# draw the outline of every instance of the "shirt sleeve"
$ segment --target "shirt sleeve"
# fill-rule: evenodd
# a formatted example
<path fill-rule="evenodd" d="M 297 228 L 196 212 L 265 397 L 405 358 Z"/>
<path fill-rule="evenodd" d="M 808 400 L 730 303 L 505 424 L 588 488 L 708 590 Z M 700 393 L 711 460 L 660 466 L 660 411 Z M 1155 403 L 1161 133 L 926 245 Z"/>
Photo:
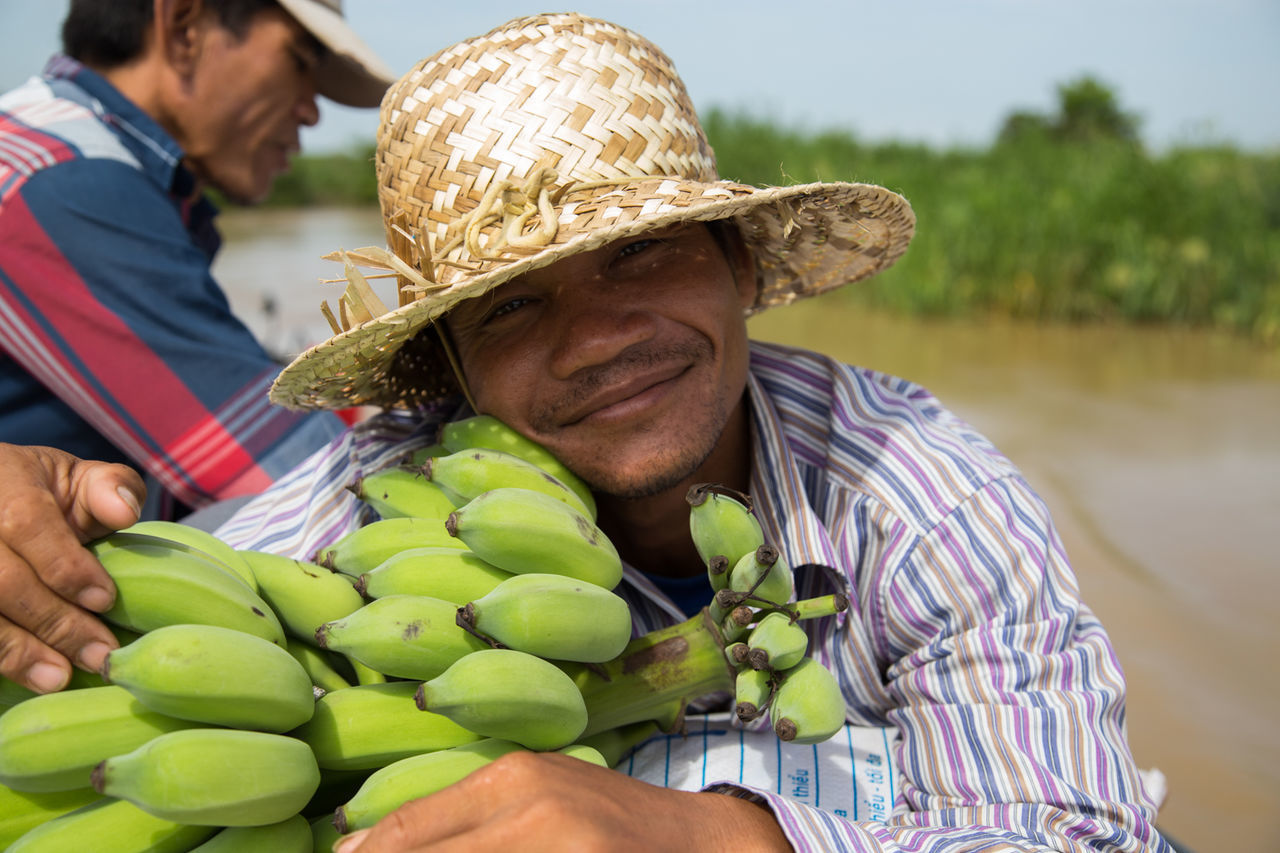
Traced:
<path fill-rule="evenodd" d="M 279 368 L 231 311 L 225 295 L 210 275 L 210 258 L 191 241 L 170 199 L 130 165 L 110 160 L 79 159 L 38 172 L 6 197 L 0 212 L 0 307 L 4 307 L 8 349 L 14 360 L 182 502 L 195 508 L 214 500 L 258 492 L 342 430 L 342 421 L 331 413 L 301 413 L 271 405 L 266 394 Z"/>
<path fill-rule="evenodd" d="M 888 536 L 860 615 L 869 624 L 891 705 L 886 716 L 900 731 L 898 762 L 902 780 L 895 809 L 885 822 L 852 822 L 764 790 L 751 791 L 772 810 L 796 850 L 927 851 L 942 853 L 977 850 L 1128 851 L 1169 850 L 1153 827 L 1154 809 L 1146 797 L 1124 733 L 1124 677 L 1104 629 L 1079 598 L 1074 577 L 1042 503 L 1019 478 L 1010 477 L 989 484 L 923 536 Z M 828 650 L 837 673 L 852 669 L 848 639 L 837 632 Z"/>

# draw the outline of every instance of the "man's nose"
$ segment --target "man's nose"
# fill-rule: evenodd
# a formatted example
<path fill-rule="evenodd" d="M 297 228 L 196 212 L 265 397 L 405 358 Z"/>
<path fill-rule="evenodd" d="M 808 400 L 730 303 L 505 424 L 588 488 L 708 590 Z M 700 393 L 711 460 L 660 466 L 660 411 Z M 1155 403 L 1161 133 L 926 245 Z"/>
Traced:
<path fill-rule="evenodd" d="M 315 86 L 313 82 L 299 98 L 295 106 L 295 114 L 300 125 L 311 127 L 317 124 L 320 116 Z"/>
<path fill-rule="evenodd" d="M 588 292 L 560 307 L 551 360 L 551 369 L 556 378 L 568 378 L 578 371 L 608 363 L 630 347 L 651 339 L 657 334 L 657 318 L 652 312 L 628 303 L 607 287 L 579 288 Z"/>

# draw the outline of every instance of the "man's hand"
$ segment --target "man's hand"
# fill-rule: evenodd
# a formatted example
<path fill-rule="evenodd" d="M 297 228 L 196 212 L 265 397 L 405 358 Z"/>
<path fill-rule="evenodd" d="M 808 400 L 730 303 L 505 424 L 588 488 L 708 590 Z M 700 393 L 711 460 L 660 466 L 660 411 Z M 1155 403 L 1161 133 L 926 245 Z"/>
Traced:
<path fill-rule="evenodd" d="M 114 601 L 115 591 L 110 578 L 82 543 L 135 523 L 146 490 L 139 475 L 126 465 L 85 461 L 53 448 L 0 444 L 0 674 L 40 693 L 62 689 L 70 678 L 72 664 L 96 672 L 109 650 L 118 645 L 112 633 L 87 611 L 105 612 Z"/>
<path fill-rule="evenodd" d="M 683 851 L 733 850 L 737 853 L 792 850 L 770 812 L 746 800 L 713 793 L 693 793 L 661 788 L 575 758 L 553 753 L 511 752 L 434 795 L 407 803 L 370 829 L 346 837 L 335 849 L 340 853 L 378 853 L 382 851 L 523 851 L 607 851 L 626 850 Z"/>

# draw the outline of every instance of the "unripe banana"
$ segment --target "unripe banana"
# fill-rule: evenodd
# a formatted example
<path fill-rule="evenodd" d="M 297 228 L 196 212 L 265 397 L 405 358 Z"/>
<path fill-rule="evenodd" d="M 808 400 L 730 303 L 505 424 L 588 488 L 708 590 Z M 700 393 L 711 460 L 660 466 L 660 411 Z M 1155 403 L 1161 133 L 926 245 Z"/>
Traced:
<path fill-rule="evenodd" d="M 714 590 L 725 588 L 728 582 L 728 569 L 732 567 L 746 554 L 753 552 L 764 543 L 764 535 L 759 523 L 751 511 L 750 500 L 747 496 L 716 484 L 700 483 L 690 488 L 685 497 L 690 506 L 690 531 L 695 547 L 708 570 L 708 576 Z M 723 557 L 723 561 L 711 562 L 716 556 Z"/>
<path fill-rule="evenodd" d="M 0 783 L 19 790 L 35 792 L 63 791 L 89 787 L 90 772 L 102 759 L 136 748 L 159 734 L 193 727 L 195 723 L 176 719 L 148 709 L 122 687 L 103 686 L 34 696 L 0 716 Z"/>
<path fill-rule="evenodd" d="M 844 697 L 836 678 L 826 667 L 811 658 L 804 658 L 795 667 L 782 673 L 783 680 L 774 695 L 769 708 L 770 720 L 776 734 L 783 741 L 798 744 L 809 744 L 827 740 L 844 726 L 846 709 Z"/>
<path fill-rule="evenodd" d="M 524 749 L 520 744 L 492 738 L 406 758 L 375 771 L 364 783 L 350 800 L 335 811 L 333 822 L 339 833 L 344 834 L 369 827 L 408 801 L 430 795 L 461 780 L 473 772 L 506 754 Z"/>
<path fill-rule="evenodd" d="M 0 784 L 0 850 L 8 850 L 10 844 L 34 828 L 92 802 L 100 800 L 102 796 L 87 786 L 69 791 L 43 792 L 23 792 Z"/>
<path fill-rule="evenodd" d="M 285 642 L 283 629 L 272 608 L 237 575 L 189 547 L 154 536 L 115 532 L 88 545 L 114 582 L 117 590 L 115 604 L 102 615 L 107 622 L 141 633 L 168 625 L 189 623 L 215 625 L 247 632 L 283 646 Z"/>
<path fill-rule="evenodd" d="M 636 748 L 662 731 L 661 726 L 654 720 L 645 720 L 598 732 L 581 738 L 576 742 L 592 747 L 599 752 L 608 767 L 615 768 Z"/>
<path fill-rule="evenodd" d="M 373 600 L 347 617 L 321 626 L 316 633 L 317 645 L 339 652 L 387 676 L 420 680 L 432 678 L 446 670 L 455 660 L 489 645 L 457 625 L 457 606 L 453 603 L 427 596 L 393 595 Z"/>
<path fill-rule="evenodd" d="M 785 613 L 775 611 L 765 614 L 751 630 L 747 637 L 748 659 L 751 666 L 758 670 L 788 670 L 800 662 L 807 650 L 808 638 L 804 630 Z"/>
<path fill-rule="evenodd" d="M 351 492 L 374 509 L 382 519 L 402 517 L 436 518 L 443 519 L 458 505 L 442 488 L 424 475 L 421 465 L 413 466 L 395 466 L 378 471 L 358 479 L 348 487 Z"/>
<path fill-rule="evenodd" d="M 286 650 L 297 660 L 309 677 L 313 686 L 327 692 L 343 689 L 351 686 L 350 678 L 335 666 L 335 653 L 314 647 L 314 636 L 310 643 L 291 637 L 287 641 Z"/>
<path fill-rule="evenodd" d="M 588 582 L 556 574 L 530 573 L 513 575 L 489 592 L 459 610 L 459 624 L 475 630 L 507 647 L 550 659 L 596 663 L 610 660 L 620 654 L 631 638 L 631 615 L 625 600 L 607 589 Z"/>
<path fill-rule="evenodd" d="M 400 681 L 352 687 L 327 693 L 316 704 L 315 712 L 310 721 L 290 733 L 310 745 L 321 769 L 360 770 L 380 768 L 411 755 L 443 749 L 478 740 L 482 738 L 442 715 L 420 710 L 415 703 L 416 682 Z"/>
<path fill-rule="evenodd" d="M 190 825 L 152 815 L 128 801 L 109 797 L 100 797 L 91 803 L 49 820 L 30 830 L 5 849 L 5 853 L 61 853 L 90 850 L 94 853 L 184 853 L 208 838 L 216 831 L 215 827 Z"/>
<path fill-rule="evenodd" d="M 345 617 L 366 603 L 361 595 L 344 576 L 321 566 L 262 551 L 245 550 L 237 552 L 253 571 L 259 582 L 259 594 L 271 606 L 288 635 L 309 642 L 314 642 L 315 631 L 321 624 Z"/>
<path fill-rule="evenodd" d="M 513 454 L 541 468 L 572 489 L 589 509 L 588 516 L 595 519 L 595 502 L 590 490 L 582 480 L 542 445 L 526 437 L 496 418 L 486 415 L 478 415 L 465 419 L 446 423 L 441 429 L 440 444 L 451 453 L 472 448 L 488 448 Z"/>
<path fill-rule="evenodd" d="M 415 697 L 419 708 L 444 715 L 465 728 L 482 735 L 512 741 L 534 750 L 552 750 L 573 743 L 586 728 L 587 710 L 581 693 L 572 679 L 554 664 L 534 655 L 512 649 L 486 649 L 469 654 L 459 659 L 440 675 L 421 684 Z"/>
<path fill-rule="evenodd" d="M 541 572 L 566 575 L 612 590 L 623 577 L 620 556 L 606 535 L 588 517 L 564 503 L 539 492 L 516 488 L 500 488 L 483 493 L 450 515 L 446 523 L 447 531 L 492 565 L 513 573 Z"/>
<path fill-rule="evenodd" d="M 313 842 L 311 828 L 306 819 L 298 813 L 280 822 L 258 826 L 229 827 L 219 831 L 210 839 L 192 849 L 191 853 L 311 853 Z"/>
<path fill-rule="evenodd" d="M 742 722 L 749 722 L 757 718 L 767 709 L 772 689 L 772 673 L 766 670 L 748 668 L 740 669 L 735 678 L 735 713 Z"/>
<path fill-rule="evenodd" d="M 745 666 L 749 666 L 748 654 L 749 650 L 745 642 L 737 641 L 739 642 L 732 642 L 725 646 L 725 658 L 736 668 L 740 668 Z"/>
<path fill-rule="evenodd" d="M 109 758 L 98 765 L 91 776 L 96 791 L 131 802 L 158 817 L 182 823 L 210 826 L 257 826 L 279 822 L 299 813 L 318 788 L 321 774 L 309 746 L 297 739 L 283 735 L 234 729 L 196 728 L 161 735 L 131 752 Z"/>
<path fill-rule="evenodd" d="M 211 724 L 280 732 L 291 730 L 309 719 L 315 707 L 312 681 L 302 666 L 286 649 L 244 632 L 208 625 L 171 625 L 148 632 L 132 643 L 109 652 L 103 670 L 105 679 L 130 691 L 146 708 L 174 717 Z"/>
<path fill-rule="evenodd" d="M 341 839 L 342 835 L 334 825 L 333 813 L 327 813 L 315 818 L 310 822 L 310 828 L 312 839 L 312 853 L 332 853 L 337 842 Z"/>
<path fill-rule="evenodd" d="M 585 743 L 572 743 L 554 751 L 605 768 L 610 767 L 604 755 L 595 747 Z"/>
<path fill-rule="evenodd" d="M 447 448 L 442 444 L 438 443 L 434 443 L 419 448 L 411 452 L 403 464 L 408 467 L 420 467 L 427 459 L 447 455 L 453 451 Z"/>
<path fill-rule="evenodd" d="M 494 567 L 469 550 L 452 547 L 413 548 L 394 555 L 373 569 L 359 576 L 355 590 L 372 599 L 398 594 L 426 595 L 462 605 L 484 595 L 505 579 L 513 577 L 512 573 Z"/>
<path fill-rule="evenodd" d="M 464 544 L 453 537 L 446 531 L 444 521 L 440 519 L 416 518 L 405 517 L 378 520 L 351 531 L 333 544 L 319 549 L 314 560 L 319 565 L 355 577 L 371 570 L 393 555 L 407 549 L 433 546 L 463 548 Z"/>
<path fill-rule="evenodd" d="M 192 547 L 212 558 L 232 571 L 254 590 L 258 591 L 257 579 L 251 567 L 242 559 L 234 548 L 209 532 L 205 530 L 176 522 L 164 520 L 148 520 L 139 522 L 119 532 L 141 534 L 154 536 Z"/>
<path fill-rule="evenodd" d="M 483 492 L 502 487 L 519 487 L 541 492 L 566 503 L 594 521 L 594 503 L 590 507 L 568 486 L 542 468 L 511 453 L 485 448 L 469 448 L 445 456 L 427 459 L 421 469 L 425 477 L 442 488 L 456 506 L 462 506 Z"/>
<path fill-rule="evenodd" d="M 749 595 L 751 599 L 773 604 L 783 604 L 790 599 L 793 589 L 793 582 L 791 570 L 777 548 L 770 545 L 764 545 L 740 558 L 730 571 L 728 588 L 733 591 Z"/>

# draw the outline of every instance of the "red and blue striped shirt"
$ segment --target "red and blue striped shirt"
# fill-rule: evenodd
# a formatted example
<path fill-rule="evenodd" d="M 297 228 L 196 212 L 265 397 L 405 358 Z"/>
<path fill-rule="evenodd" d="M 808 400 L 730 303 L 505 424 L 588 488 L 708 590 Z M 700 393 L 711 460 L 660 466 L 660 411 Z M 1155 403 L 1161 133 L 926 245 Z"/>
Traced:
<path fill-rule="evenodd" d="M 42 75 L 0 97 L 0 441 L 55 446 L 84 458 L 131 463 L 148 475 L 149 489 L 192 509 L 215 500 L 257 493 L 341 431 L 342 421 L 331 413 L 296 413 L 269 404 L 267 392 L 279 367 L 234 314 L 209 269 L 221 242 L 213 224 L 216 208 L 200 193 L 175 140 L 101 76 L 65 56 L 53 58 Z"/>
<path fill-rule="evenodd" d="M 855 820 L 786 796 L 780 779 L 706 786 L 763 797 L 797 851 L 930 851 L 942 853 L 977 850 L 1162 851 L 1170 849 L 1154 828 L 1155 809 L 1126 743 L 1124 675 L 1105 631 L 1085 603 L 1047 510 L 1013 465 L 984 438 L 917 385 L 881 373 L 849 367 L 812 352 L 754 341 L 749 380 L 753 443 L 752 498 L 766 535 L 795 570 L 799 598 L 844 591 L 852 603 L 844 614 L 807 622 L 811 654 L 838 674 L 850 725 L 886 727 L 895 732 L 895 806 L 883 820 Z M 441 410 L 416 418 L 385 416 L 358 426 L 242 510 L 217 532 L 231 543 L 305 558 L 372 517 L 344 486 L 433 440 L 441 418 L 460 414 Z M 637 634 L 684 619 L 682 611 L 642 574 L 628 566 L 618 591 L 631 605 Z"/>

